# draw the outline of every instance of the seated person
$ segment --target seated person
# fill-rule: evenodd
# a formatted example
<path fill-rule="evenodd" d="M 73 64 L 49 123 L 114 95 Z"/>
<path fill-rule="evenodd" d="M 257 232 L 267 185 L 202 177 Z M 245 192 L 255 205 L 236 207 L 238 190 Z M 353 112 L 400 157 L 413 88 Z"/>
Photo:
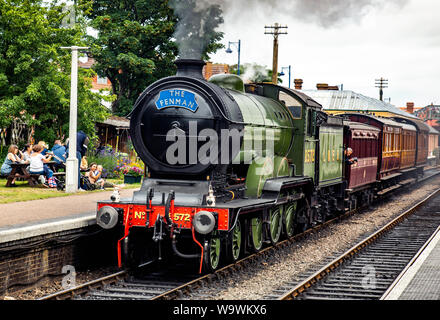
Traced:
<path fill-rule="evenodd" d="M 60 140 L 55 140 L 54 145 L 52 149 L 53 159 L 56 162 L 55 166 L 57 169 L 65 167 L 64 166 L 65 161 L 66 163 L 66 147 L 62 145 Z"/>
<path fill-rule="evenodd" d="M 23 159 L 24 161 L 28 161 L 28 163 L 30 159 L 30 155 L 32 154 L 32 149 L 33 145 L 31 144 L 26 144 L 23 150 Z"/>
<path fill-rule="evenodd" d="M 104 180 L 101 178 L 102 170 L 100 172 L 96 163 L 91 163 L 90 165 L 90 169 L 88 173 L 88 178 L 91 184 L 93 184 L 102 189 L 104 188 Z"/>
<path fill-rule="evenodd" d="M 41 145 L 43 149 L 41 153 L 44 157 L 45 156 L 49 149 L 49 146 L 44 142 L 46 141 L 39 141 L 38 144 Z"/>
<path fill-rule="evenodd" d="M 2 176 L 7 176 L 11 173 L 12 169 L 11 164 L 14 163 L 25 163 L 25 162 L 22 158 L 17 145 L 11 145 L 8 150 L 8 153 L 1 167 L 0 171 Z M 16 187 L 15 182 L 16 178 L 14 178 L 10 186 L 12 187 Z"/>
<path fill-rule="evenodd" d="M 80 170 L 86 171 L 88 169 L 88 165 L 87 156 L 83 156 L 81 160 L 80 166 Z"/>
<path fill-rule="evenodd" d="M 97 182 L 98 183 L 102 183 L 103 187 L 103 189 L 108 188 L 113 188 L 116 186 L 113 183 L 109 182 L 103 178 L 102 179 L 103 166 L 98 164 L 97 169 L 100 173 L 101 176 L 100 177 Z"/>
<path fill-rule="evenodd" d="M 33 146 L 33 153 L 31 154 L 30 161 L 30 166 L 29 170 L 31 174 L 38 174 L 43 175 L 48 179 L 52 177 L 53 175 L 53 171 L 49 169 L 46 163 L 50 161 L 52 157 L 52 155 L 42 156 L 43 147 L 38 144 Z"/>
<path fill-rule="evenodd" d="M 102 178 L 102 173 L 103 169 L 102 165 L 97 165 L 96 163 L 92 163 L 90 167 L 90 170 L 88 175 L 89 181 L 93 184 L 95 184 L 97 188 L 103 189 L 106 187 L 111 187 L 111 189 L 114 185 L 113 184 L 106 181 Z"/>

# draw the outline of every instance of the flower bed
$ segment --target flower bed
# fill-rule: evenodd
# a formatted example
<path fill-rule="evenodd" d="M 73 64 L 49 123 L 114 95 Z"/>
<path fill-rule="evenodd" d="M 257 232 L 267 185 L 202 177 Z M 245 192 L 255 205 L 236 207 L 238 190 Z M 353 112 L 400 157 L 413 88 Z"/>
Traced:
<path fill-rule="evenodd" d="M 132 162 L 128 164 L 124 164 L 120 169 L 123 175 L 126 176 L 133 176 L 135 177 L 142 176 L 144 172 L 144 168 L 138 163 L 136 162 Z"/>
<path fill-rule="evenodd" d="M 99 150 L 96 154 L 88 156 L 89 162 L 90 163 L 94 162 L 103 166 L 103 170 L 102 177 L 105 179 L 122 179 L 126 176 L 142 177 L 144 173 L 144 165 L 142 161 L 136 158 L 135 160 L 130 160 L 129 155 L 124 153 L 114 152 L 110 146 L 106 146 L 106 147 Z"/>

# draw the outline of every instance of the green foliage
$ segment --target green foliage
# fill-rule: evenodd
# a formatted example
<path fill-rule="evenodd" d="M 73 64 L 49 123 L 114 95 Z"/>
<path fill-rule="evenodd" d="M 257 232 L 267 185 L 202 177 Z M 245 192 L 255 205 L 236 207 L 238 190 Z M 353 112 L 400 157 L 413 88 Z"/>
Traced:
<path fill-rule="evenodd" d="M 122 1 L 95 0 L 92 5 L 92 9 L 86 16 L 91 19 L 91 26 L 99 32 L 97 38 L 90 37 L 91 49 L 91 54 L 97 62 L 93 67 L 99 75 L 108 77 L 112 84 L 113 94 L 117 95 L 117 100 L 113 102 L 112 111 L 118 115 L 125 116 L 130 112 L 135 101 L 141 92 L 151 83 L 158 79 L 175 73 L 174 59 L 177 54 L 177 45 L 171 41 L 174 30 L 175 19 L 172 11 L 167 5 L 167 1 L 159 0 L 140 0 Z"/>
<path fill-rule="evenodd" d="M 161 78 L 175 74 L 176 70 L 174 63 L 178 54 L 178 46 L 174 39 L 178 18 L 170 7 L 168 0 L 94 0 L 86 15 L 91 21 L 91 26 L 99 32 L 97 37 L 90 37 L 91 53 L 96 62 L 93 67 L 99 75 L 108 77 L 112 84 L 112 93 L 118 97 L 112 104 L 112 112 L 117 115 L 126 116 L 131 110 L 137 98 L 147 86 Z M 217 32 L 205 34 L 209 40 L 202 57 L 207 59 L 209 54 L 222 47 L 218 42 L 224 34 Z M 85 7 L 90 0 L 78 0 Z M 182 2 L 194 5 L 195 0 L 186 0 Z M 215 8 L 213 12 L 218 13 L 219 7 Z M 218 18 L 215 23 L 219 22 Z"/>
<path fill-rule="evenodd" d="M 35 136 L 37 140 L 45 140 L 50 142 L 68 132 L 70 100 L 70 80 L 71 54 L 70 50 L 61 50 L 60 46 L 84 45 L 85 24 L 83 18 L 78 17 L 78 23 L 70 27 L 65 26 L 67 11 L 64 4 L 57 1 L 27 0 L 1 0 L 0 5 L 0 127 L 6 127 L 15 119 L 22 119 L 28 126 L 35 125 Z M 94 135 L 94 122 L 105 118 L 106 114 L 105 107 L 100 105 L 101 95 L 89 91 L 93 70 L 80 70 L 78 80 L 78 128 L 90 135 Z"/>

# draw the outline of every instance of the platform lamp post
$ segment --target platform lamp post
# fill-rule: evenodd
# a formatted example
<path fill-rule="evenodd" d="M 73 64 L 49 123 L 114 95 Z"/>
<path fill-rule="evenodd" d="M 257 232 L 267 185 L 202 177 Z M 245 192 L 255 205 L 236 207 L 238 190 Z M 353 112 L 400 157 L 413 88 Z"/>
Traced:
<path fill-rule="evenodd" d="M 73 193 L 78 191 L 78 171 L 79 163 L 76 157 L 77 149 L 77 94 L 78 72 L 78 50 L 86 50 L 90 47 L 84 47 L 73 46 L 69 47 L 61 47 L 61 49 L 67 49 L 72 51 L 71 76 L 71 85 L 70 106 L 69 129 L 69 155 L 66 161 L 66 193 Z"/>
<path fill-rule="evenodd" d="M 230 46 L 232 45 L 236 45 L 238 50 L 238 58 L 237 71 L 237 75 L 240 75 L 240 56 L 241 44 L 241 40 L 238 40 L 238 42 L 228 42 L 228 48 L 226 49 L 226 53 L 231 53 L 233 52 Z"/>
<path fill-rule="evenodd" d="M 289 82 L 288 87 L 291 88 L 291 65 L 287 66 L 289 67 L 281 67 L 281 71 L 280 76 L 284 76 L 286 74 L 282 71 L 285 69 L 288 69 L 289 78 Z"/>

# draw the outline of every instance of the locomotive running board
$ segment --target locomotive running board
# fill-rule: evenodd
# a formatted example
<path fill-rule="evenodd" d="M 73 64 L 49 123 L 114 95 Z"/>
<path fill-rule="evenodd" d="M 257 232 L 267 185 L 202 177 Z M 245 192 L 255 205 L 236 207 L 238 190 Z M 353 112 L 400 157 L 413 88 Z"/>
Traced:
<path fill-rule="evenodd" d="M 312 182 L 311 177 L 300 177 L 281 177 L 277 178 L 267 179 L 264 185 L 262 192 L 262 198 L 278 198 L 274 195 L 280 193 L 281 189 L 289 186 L 293 187 L 307 184 Z"/>

